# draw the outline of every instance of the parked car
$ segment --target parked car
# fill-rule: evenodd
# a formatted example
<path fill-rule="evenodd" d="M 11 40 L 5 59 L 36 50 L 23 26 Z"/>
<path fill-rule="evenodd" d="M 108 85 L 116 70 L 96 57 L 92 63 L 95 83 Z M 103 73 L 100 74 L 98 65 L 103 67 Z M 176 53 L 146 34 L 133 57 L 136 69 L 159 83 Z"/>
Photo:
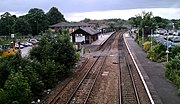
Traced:
<path fill-rule="evenodd" d="M 15 46 L 16 49 L 20 48 L 20 49 L 24 48 L 24 46 L 20 44 L 20 47 L 19 44 L 16 43 Z"/>
<path fill-rule="evenodd" d="M 34 44 L 27 42 L 22 42 L 21 45 L 23 45 L 25 47 L 32 46 Z"/>
<path fill-rule="evenodd" d="M 30 43 L 34 44 L 33 45 L 38 43 L 39 41 L 36 40 L 38 39 L 30 39 L 29 42 Z"/>

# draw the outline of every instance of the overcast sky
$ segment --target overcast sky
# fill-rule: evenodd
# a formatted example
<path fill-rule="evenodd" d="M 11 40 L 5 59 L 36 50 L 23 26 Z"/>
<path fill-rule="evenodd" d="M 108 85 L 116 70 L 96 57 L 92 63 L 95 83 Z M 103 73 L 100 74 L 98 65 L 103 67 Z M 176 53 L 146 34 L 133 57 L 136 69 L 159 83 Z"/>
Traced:
<path fill-rule="evenodd" d="M 32 8 L 38 8 L 42 9 L 46 12 L 52 7 L 54 6 L 58 8 L 60 12 L 62 12 L 67 20 L 72 21 L 76 21 L 80 20 L 84 18 L 98 19 L 109 18 L 118 18 L 127 19 L 137 14 L 137 13 L 141 13 L 142 10 L 148 11 L 152 11 L 154 15 L 158 15 L 164 17 L 162 18 L 167 18 L 172 19 L 170 18 L 180 19 L 180 0 L 0 0 L 0 13 L 8 12 L 18 14 L 16 15 L 25 14 Z"/>

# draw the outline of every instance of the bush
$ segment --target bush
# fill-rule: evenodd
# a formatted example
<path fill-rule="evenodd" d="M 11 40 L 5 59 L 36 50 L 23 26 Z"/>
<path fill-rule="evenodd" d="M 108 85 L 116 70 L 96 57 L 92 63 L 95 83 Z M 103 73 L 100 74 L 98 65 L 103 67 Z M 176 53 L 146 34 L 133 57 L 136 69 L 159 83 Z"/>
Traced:
<path fill-rule="evenodd" d="M 174 46 L 170 49 L 171 54 L 170 52 L 170 57 L 173 58 L 179 53 L 180 53 L 180 46 L 176 46 L 178 45 Z"/>
<path fill-rule="evenodd" d="M 177 90 L 177 95 L 180 96 L 180 89 Z"/>
<path fill-rule="evenodd" d="M 179 54 L 174 57 L 176 58 L 174 58 L 165 65 L 166 70 L 165 71 L 165 76 L 170 80 L 179 88 L 180 88 L 180 52 Z"/>
<path fill-rule="evenodd" d="M 166 48 L 163 44 L 158 44 L 154 46 L 152 46 L 152 50 L 149 50 L 147 53 L 147 58 L 151 59 L 151 60 L 156 62 L 160 62 L 164 61 L 165 58 L 163 57 L 166 57 L 166 52 L 165 54 Z"/>
<path fill-rule="evenodd" d="M 147 41 L 145 43 L 144 41 L 143 48 L 146 53 L 151 47 L 151 42 Z"/>

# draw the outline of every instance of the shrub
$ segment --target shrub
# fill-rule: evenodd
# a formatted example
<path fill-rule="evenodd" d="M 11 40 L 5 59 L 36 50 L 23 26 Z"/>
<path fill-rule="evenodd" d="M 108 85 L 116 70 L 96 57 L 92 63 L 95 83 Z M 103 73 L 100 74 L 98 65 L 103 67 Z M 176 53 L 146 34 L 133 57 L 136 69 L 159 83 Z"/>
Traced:
<path fill-rule="evenodd" d="M 180 88 L 180 54 L 179 54 L 174 57 L 176 58 L 174 58 L 165 65 L 166 70 L 165 71 L 165 76 L 170 80 L 179 88 Z"/>
<path fill-rule="evenodd" d="M 147 41 L 145 43 L 144 41 L 143 48 L 146 53 L 151 47 L 151 42 Z"/>
<path fill-rule="evenodd" d="M 176 45 L 177 46 L 173 46 L 170 51 L 171 52 L 170 57 L 173 58 L 179 53 L 180 53 L 180 46 Z"/>
<path fill-rule="evenodd" d="M 180 96 L 180 89 L 177 90 L 177 95 Z"/>
<path fill-rule="evenodd" d="M 160 62 L 164 61 L 164 58 L 166 55 L 165 50 L 166 52 L 166 47 L 162 44 L 158 44 L 154 46 L 152 46 L 152 50 L 149 50 L 147 53 L 147 58 L 151 59 L 151 60 L 156 62 Z M 163 60 L 161 60 L 162 58 Z"/>

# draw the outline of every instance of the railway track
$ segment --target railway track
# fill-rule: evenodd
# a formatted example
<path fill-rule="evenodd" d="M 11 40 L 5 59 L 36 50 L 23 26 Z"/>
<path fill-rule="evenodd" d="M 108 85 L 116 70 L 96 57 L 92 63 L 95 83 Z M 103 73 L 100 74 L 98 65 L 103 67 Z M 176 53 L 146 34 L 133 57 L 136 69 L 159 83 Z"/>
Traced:
<path fill-rule="evenodd" d="M 95 60 L 90 62 L 88 61 L 82 65 L 81 69 L 83 70 L 87 70 L 86 73 L 85 72 L 82 78 L 81 76 L 81 82 L 80 80 L 78 84 L 73 84 L 78 82 L 78 79 L 74 80 L 73 78 L 67 82 L 49 102 L 43 103 L 44 104 L 62 104 L 76 103 L 86 102 L 88 99 L 88 97 L 90 94 L 94 84 L 101 71 L 103 64 L 106 58 L 102 55 L 99 56 L 92 59 Z M 107 51 L 107 47 L 106 49 L 104 45 L 103 46 L 100 51 Z M 108 44 L 106 45 L 112 44 L 110 43 L 114 40 L 108 39 L 110 40 Z M 89 68 L 87 65 L 86 64 L 92 65 Z M 72 87 L 70 90 L 70 86 Z M 83 96 L 83 97 L 81 96 L 82 94 Z M 74 87 L 77 86 L 76 88 Z M 79 73 L 80 75 L 80 72 Z M 65 96 L 67 97 L 64 97 Z M 84 99 L 81 99 L 82 98 Z"/>
<path fill-rule="evenodd" d="M 108 55 L 105 55 L 103 53 L 104 52 L 107 54 L 109 53 L 112 47 L 112 43 L 114 38 L 116 37 L 114 36 L 112 36 L 108 41 L 106 44 L 107 45 L 102 47 L 104 47 L 102 54 L 100 56 L 99 55 L 97 59 L 89 69 L 85 75 L 76 88 L 66 103 L 67 104 L 86 104 L 90 95 L 95 84 L 103 69 L 104 64 Z"/>
<path fill-rule="evenodd" d="M 72 78 L 73 79 L 66 84 L 54 97 L 50 102 L 44 104 L 82 104 L 105 103 L 112 104 L 110 103 L 119 104 L 152 104 L 142 81 L 140 77 L 139 73 L 136 69 L 136 67 L 130 56 L 123 39 L 123 35 L 121 35 L 125 32 L 119 32 L 121 33 L 116 33 L 110 37 L 100 50 L 97 52 L 102 54 L 91 54 L 96 57 L 94 57 L 90 59 L 87 63 L 82 66 L 82 73 L 80 70 L 77 74 L 76 77 Z M 120 35 L 119 38 L 118 37 L 117 39 L 118 35 Z M 102 95 L 102 94 L 106 94 L 107 95 Z M 108 73 L 110 74 L 105 74 Z"/>
<path fill-rule="evenodd" d="M 119 104 L 151 104 L 151 102 L 145 88 L 143 83 L 139 75 L 139 72 L 137 71 L 135 66 L 130 56 L 123 39 L 123 35 L 122 34 L 119 38 L 119 74 L 118 78 L 119 78 L 118 84 L 119 100 Z"/>
<path fill-rule="evenodd" d="M 65 88 L 68 87 L 68 86 L 72 81 L 73 83 L 74 77 L 71 78 L 67 79 L 68 80 L 64 82 L 62 87 L 57 91 L 59 93 L 56 93 L 50 101 L 46 102 L 47 101 L 42 102 L 42 104 L 56 104 L 61 98 L 63 94 L 63 92 L 62 94 L 63 90 L 67 89 Z M 82 72 L 85 67 L 88 67 L 86 66 L 89 62 L 90 64 L 90 59 L 86 59 L 85 61 L 79 69 L 80 72 Z"/>

